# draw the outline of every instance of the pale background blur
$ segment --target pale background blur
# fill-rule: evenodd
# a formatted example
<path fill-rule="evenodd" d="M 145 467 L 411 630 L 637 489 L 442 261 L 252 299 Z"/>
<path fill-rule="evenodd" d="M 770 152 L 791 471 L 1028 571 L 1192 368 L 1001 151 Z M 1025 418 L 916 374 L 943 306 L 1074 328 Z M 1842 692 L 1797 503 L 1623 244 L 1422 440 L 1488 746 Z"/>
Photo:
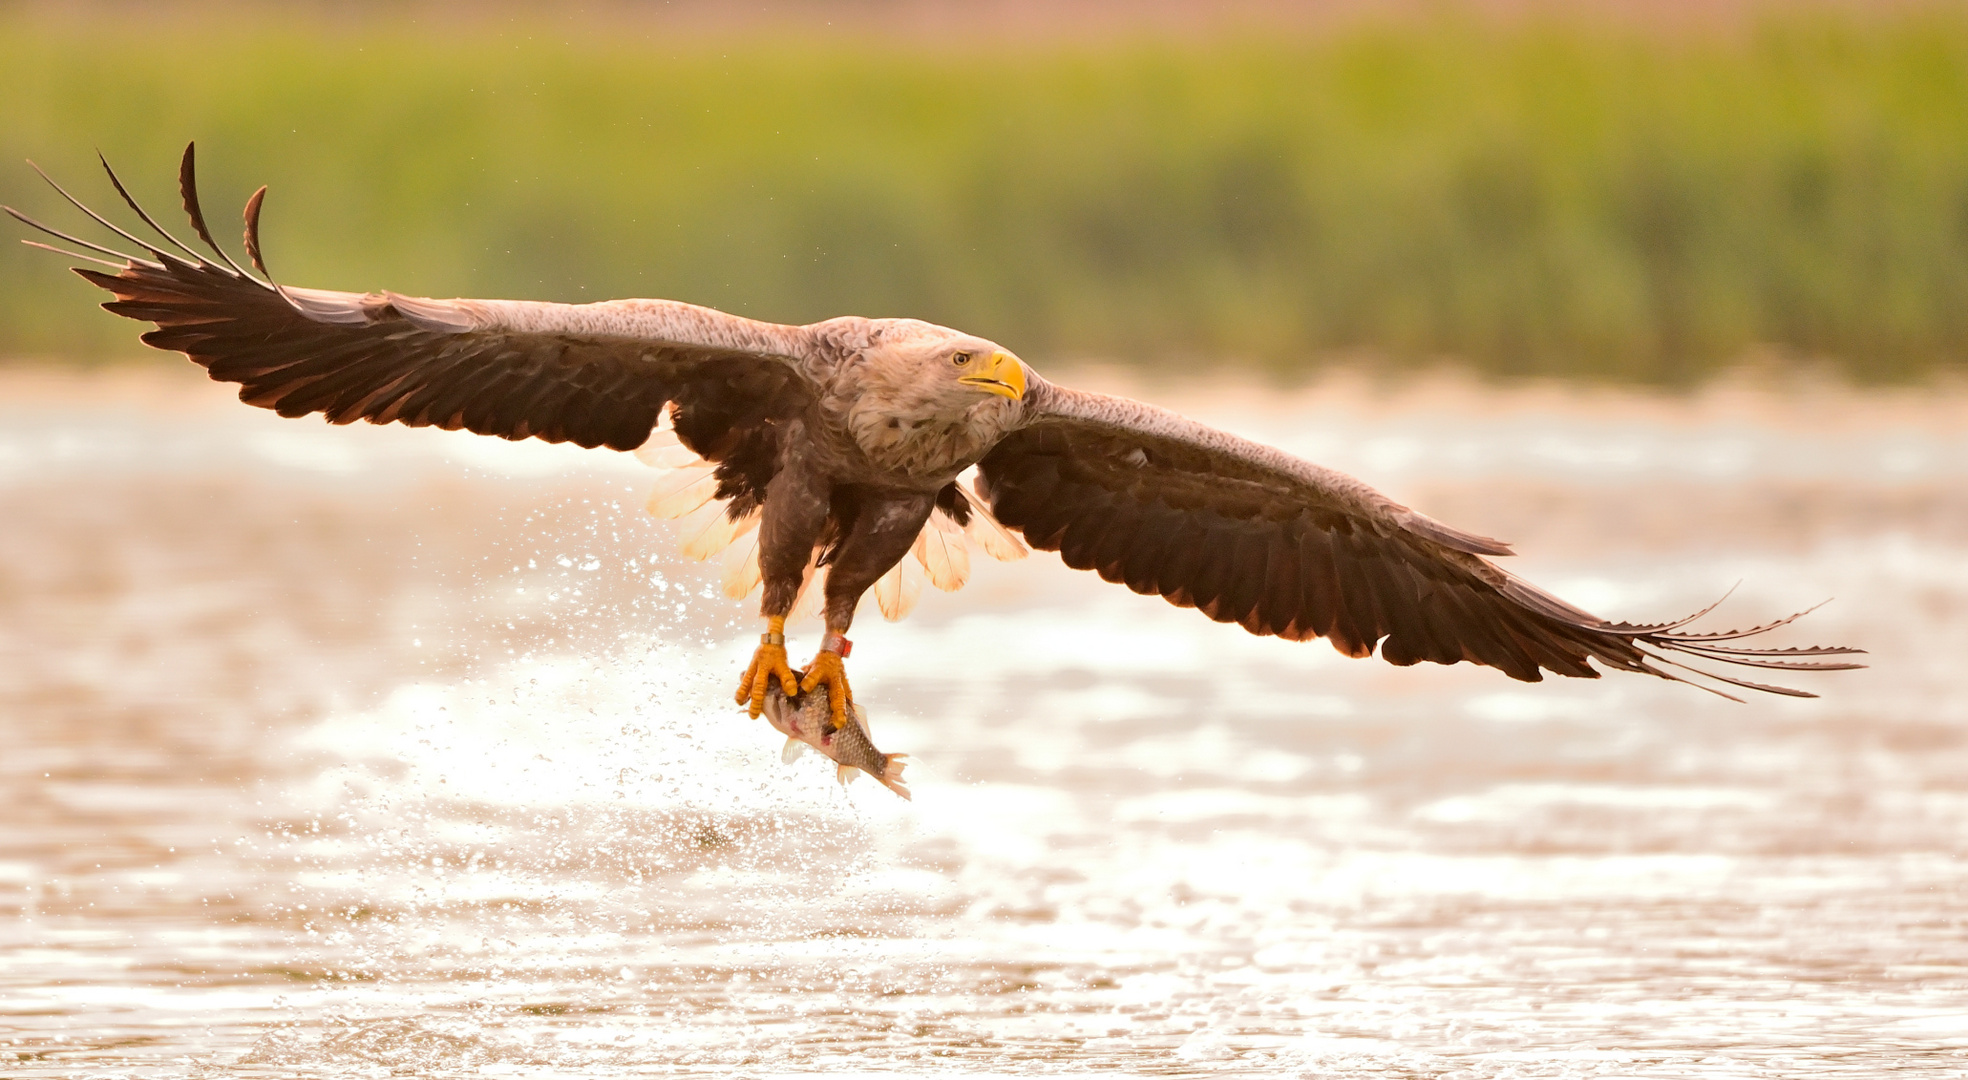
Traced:
<path fill-rule="evenodd" d="M 897 625 L 864 611 L 852 666 L 880 746 L 913 754 L 914 803 L 777 756 L 778 738 L 727 704 L 756 621 L 639 508 L 651 474 L 627 455 L 396 428 L 334 428 L 243 407 L 181 359 L 149 351 L 48 253 L 0 244 L 0 926 L 0 1074 L 27 1076 L 1036 1074 L 1100 1068 L 1120 1075 L 1633 1076 L 1954 1075 L 1968 1063 L 1968 871 L 1968 608 L 1968 18 L 1957 5 L 1680 3 L 956 4 L 603 4 L 548 18 L 519 5 L 0 4 L 0 145 L 112 212 L 96 148 L 169 226 L 177 152 L 197 138 L 207 213 L 224 240 L 248 191 L 270 183 L 263 235 L 274 274 L 302 286 L 578 300 L 653 294 L 787 322 L 850 313 L 931 317 L 1001 340 L 1053 378 L 1162 403 L 1354 474 L 1440 519 L 1517 544 L 1512 570 L 1608 617 L 1659 620 L 1696 610 L 1740 581 L 1714 625 L 1754 623 L 1836 597 L 1785 639 L 1866 647 L 1873 669 L 1800 681 L 1824 698 L 1735 703 L 1638 677 L 1517 684 L 1490 670 L 1344 661 L 1324 645 L 1261 640 L 1035 557 L 978 573 Z M 0 170 L 0 201 L 78 231 L 78 218 L 24 168 Z"/>

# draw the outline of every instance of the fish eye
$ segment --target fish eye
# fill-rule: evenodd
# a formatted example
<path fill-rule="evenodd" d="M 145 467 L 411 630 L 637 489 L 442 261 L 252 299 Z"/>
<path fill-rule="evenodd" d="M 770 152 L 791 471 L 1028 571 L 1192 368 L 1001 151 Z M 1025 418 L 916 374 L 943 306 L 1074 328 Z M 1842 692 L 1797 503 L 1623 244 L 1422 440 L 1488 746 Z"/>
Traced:
<path fill-rule="evenodd" d="M 953 364 L 957 366 L 963 366 L 967 364 L 973 356 L 970 352 L 963 352 L 961 351 L 954 354 L 951 359 Z"/>

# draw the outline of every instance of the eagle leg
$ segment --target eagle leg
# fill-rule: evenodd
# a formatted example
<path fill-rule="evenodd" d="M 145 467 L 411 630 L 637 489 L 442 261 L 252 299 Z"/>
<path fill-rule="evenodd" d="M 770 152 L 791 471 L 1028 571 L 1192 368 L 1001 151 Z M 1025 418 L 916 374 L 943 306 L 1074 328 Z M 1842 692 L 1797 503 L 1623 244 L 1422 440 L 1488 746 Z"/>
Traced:
<path fill-rule="evenodd" d="M 783 692 L 789 697 L 797 697 L 801 685 L 790 668 L 784 642 L 785 615 L 769 617 L 769 631 L 764 634 L 744 675 L 735 697 L 736 704 L 748 705 L 750 716 L 755 719 L 761 715 L 771 678 L 778 677 Z"/>
<path fill-rule="evenodd" d="M 808 667 L 805 677 L 799 688 L 801 692 L 812 692 L 824 686 L 828 697 L 832 722 L 835 730 L 844 729 L 851 721 L 852 692 L 849 686 L 842 661 L 842 653 L 829 647 L 822 647 Z M 838 640 L 844 648 L 847 641 L 836 632 L 830 630 L 825 639 L 829 646 Z"/>
<path fill-rule="evenodd" d="M 827 689 L 833 726 L 842 730 L 852 724 L 852 698 L 842 662 L 852 648 L 844 635 L 851 626 L 860 597 L 902 559 L 907 557 L 935 507 L 936 492 L 860 490 L 856 493 L 854 510 L 838 548 L 832 554 L 825 593 L 825 620 L 827 628 L 820 649 L 805 675 L 802 690 Z"/>

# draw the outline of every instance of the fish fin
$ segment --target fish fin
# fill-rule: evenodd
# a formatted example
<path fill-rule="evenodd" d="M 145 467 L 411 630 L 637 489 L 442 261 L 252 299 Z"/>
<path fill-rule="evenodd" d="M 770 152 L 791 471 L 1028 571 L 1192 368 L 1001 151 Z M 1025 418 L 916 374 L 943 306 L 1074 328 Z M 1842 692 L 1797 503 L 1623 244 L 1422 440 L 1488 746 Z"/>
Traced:
<path fill-rule="evenodd" d="M 861 770 L 850 765 L 841 764 L 837 766 L 837 780 L 844 787 L 859 775 Z"/>
<path fill-rule="evenodd" d="M 796 761 L 805 753 L 808 748 L 807 744 L 795 737 L 789 736 L 782 748 L 780 756 L 783 763 L 790 764 Z"/>
<path fill-rule="evenodd" d="M 872 736 L 866 708 L 857 702 L 850 702 L 849 706 L 852 717 L 864 736 L 868 737 L 872 744 Z"/>
<path fill-rule="evenodd" d="M 911 792 L 902 778 L 902 771 L 906 768 L 908 755 L 901 753 L 889 754 L 887 764 L 881 776 L 877 778 L 883 785 L 906 801 L 913 801 Z"/>

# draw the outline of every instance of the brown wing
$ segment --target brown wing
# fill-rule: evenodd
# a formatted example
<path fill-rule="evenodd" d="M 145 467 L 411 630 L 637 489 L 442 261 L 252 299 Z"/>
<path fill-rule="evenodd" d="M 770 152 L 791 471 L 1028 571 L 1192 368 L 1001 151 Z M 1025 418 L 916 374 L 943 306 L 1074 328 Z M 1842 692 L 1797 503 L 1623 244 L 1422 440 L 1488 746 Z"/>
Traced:
<path fill-rule="evenodd" d="M 186 148 L 179 183 L 193 227 L 221 261 L 207 260 L 157 226 L 110 174 L 119 193 L 160 238 L 156 244 L 126 232 L 69 197 L 94 219 L 145 250 L 148 257 L 128 255 L 49 228 L 8 208 L 13 216 L 40 230 L 120 261 L 89 258 L 113 271 L 76 270 L 117 297 L 105 309 L 158 325 L 141 339 L 158 348 L 183 352 L 217 380 L 241 383 L 240 400 L 292 417 L 321 412 L 331 423 L 390 422 L 627 450 L 643 443 L 667 402 L 678 404 L 677 430 L 703 456 L 720 461 L 758 439 L 767 418 L 797 410 L 811 395 L 796 362 L 806 344 L 803 331 L 670 301 L 630 300 L 578 305 L 487 300 L 436 300 L 385 293 L 358 294 L 277 286 L 245 272 L 212 242 L 196 197 L 192 148 Z M 247 205 L 247 249 L 263 276 L 257 226 L 263 189 Z"/>
<path fill-rule="evenodd" d="M 1780 625 L 1714 635 L 1683 633 L 1686 622 L 1645 626 L 1609 623 L 1513 577 L 1483 556 L 1511 553 L 1497 541 L 1454 530 L 1390 500 L 1350 477 L 1138 402 L 1066 389 L 1035 379 L 1027 395 L 1029 421 L 980 461 L 980 488 L 1000 522 L 1021 530 L 1032 547 L 1059 551 L 1066 564 L 1260 634 L 1299 640 L 1323 636 L 1349 657 L 1379 654 L 1394 664 L 1469 662 L 1493 666 L 1520 680 L 1539 681 L 1544 670 L 1575 677 L 1598 677 L 1589 661 L 1678 680 L 1660 650 L 1688 653 L 1723 662 L 1792 670 L 1828 670 L 1859 665 L 1810 659 L 1859 651 L 1837 647 L 1779 650 L 1740 648 L 1740 638 Z M 1811 695 L 1701 671 L 1733 685 L 1801 696 Z"/>

